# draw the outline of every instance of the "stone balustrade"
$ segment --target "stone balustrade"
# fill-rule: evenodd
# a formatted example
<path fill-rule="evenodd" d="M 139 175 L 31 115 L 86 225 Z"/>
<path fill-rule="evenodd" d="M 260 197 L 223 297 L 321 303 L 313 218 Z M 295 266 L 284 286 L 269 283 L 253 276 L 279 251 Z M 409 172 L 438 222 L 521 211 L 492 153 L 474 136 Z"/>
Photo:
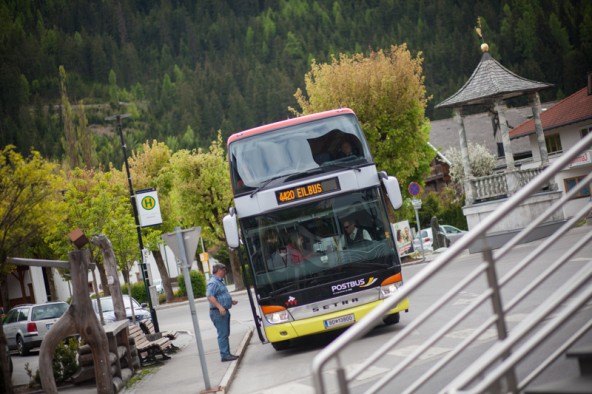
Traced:
<path fill-rule="evenodd" d="M 489 199 L 503 198 L 513 194 L 520 188 L 524 186 L 543 171 L 544 167 L 510 171 L 477 178 L 473 178 L 469 180 L 473 193 L 473 201 L 468 201 L 469 205 L 478 202 L 482 202 Z M 553 190 L 550 184 L 548 189 Z"/>

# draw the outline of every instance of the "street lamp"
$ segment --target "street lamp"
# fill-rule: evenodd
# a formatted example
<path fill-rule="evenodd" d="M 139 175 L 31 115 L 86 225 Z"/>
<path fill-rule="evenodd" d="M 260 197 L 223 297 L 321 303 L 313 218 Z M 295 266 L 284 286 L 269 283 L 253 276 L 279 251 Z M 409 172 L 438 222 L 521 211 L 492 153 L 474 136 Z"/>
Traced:
<path fill-rule="evenodd" d="M 131 116 L 130 114 L 124 114 L 120 115 L 116 115 L 104 118 L 108 121 L 117 120 L 116 126 L 119 135 L 124 157 L 124 162 L 128 179 L 128 183 L 130 194 L 130 198 L 132 206 L 134 218 L 136 226 L 141 258 L 140 268 L 144 285 L 153 324 L 156 332 L 160 332 L 156 313 L 150 296 L 149 287 L 150 286 L 148 273 L 146 264 L 144 260 L 142 235 L 141 230 L 136 203 L 129 167 L 126 147 L 122 130 L 122 120 Z"/>

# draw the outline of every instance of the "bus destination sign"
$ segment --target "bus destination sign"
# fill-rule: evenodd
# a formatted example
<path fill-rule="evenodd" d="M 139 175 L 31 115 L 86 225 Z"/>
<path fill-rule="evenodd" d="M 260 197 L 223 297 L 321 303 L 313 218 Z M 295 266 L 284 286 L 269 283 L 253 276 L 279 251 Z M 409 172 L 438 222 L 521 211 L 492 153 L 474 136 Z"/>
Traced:
<path fill-rule="evenodd" d="M 285 189 L 276 191 L 276 198 L 278 205 L 300 200 L 324 194 L 340 190 L 339 182 L 337 177 L 333 178 Z"/>

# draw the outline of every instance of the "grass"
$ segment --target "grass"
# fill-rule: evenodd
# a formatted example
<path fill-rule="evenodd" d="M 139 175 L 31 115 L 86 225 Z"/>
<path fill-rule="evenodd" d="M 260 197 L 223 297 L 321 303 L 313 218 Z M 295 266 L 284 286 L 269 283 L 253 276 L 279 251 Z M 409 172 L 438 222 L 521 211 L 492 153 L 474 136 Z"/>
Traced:
<path fill-rule="evenodd" d="M 130 388 L 134 386 L 137 382 L 141 381 L 144 377 L 156 372 L 158 368 L 157 366 L 149 366 L 151 367 L 147 367 L 143 368 L 131 377 L 131 379 L 127 382 L 126 387 L 126 388 Z"/>

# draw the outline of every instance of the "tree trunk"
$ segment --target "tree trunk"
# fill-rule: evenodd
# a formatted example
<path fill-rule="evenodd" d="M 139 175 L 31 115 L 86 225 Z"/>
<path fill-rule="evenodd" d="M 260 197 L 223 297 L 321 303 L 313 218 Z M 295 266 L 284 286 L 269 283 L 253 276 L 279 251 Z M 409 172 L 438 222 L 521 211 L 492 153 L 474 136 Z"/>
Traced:
<path fill-rule="evenodd" d="M 167 304 L 168 303 L 172 302 L 174 298 L 174 293 L 172 289 L 171 281 L 169 276 L 160 250 L 151 251 L 155 259 L 157 267 L 161 277 L 163 287 L 166 297 Z"/>
<path fill-rule="evenodd" d="M 107 276 L 104 265 L 103 263 L 96 262 L 96 266 L 99 272 L 100 282 L 101 282 L 101 286 L 100 290 L 103 292 L 103 296 L 107 296 L 111 295 L 109 288 L 109 287 L 105 285 L 108 283 Z"/>
<path fill-rule="evenodd" d="M 95 369 L 95 376 L 98 394 L 114 394 L 107 337 L 95 314 L 89 297 L 88 284 L 88 272 L 90 260 L 90 254 L 89 249 L 73 251 L 69 253 L 70 269 L 72 280 L 73 292 L 72 303 L 66 312 L 54 325 L 44 338 L 39 353 L 39 370 L 42 387 L 45 393 L 53 394 L 58 392 L 53 373 L 52 361 L 56 347 L 62 339 L 70 335 L 79 334 L 91 347 Z"/>
<path fill-rule="evenodd" d="M 232 270 L 235 287 L 235 291 L 237 290 L 241 290 L 245 289 L 245 286 L 243 278 L 239 260 L 238 255 L 238 250 L 231 250 L 229 254 L 230 262 Z"/>
<path fill-rule="evenodd" d="M 9 367 L 9 360 L 6 345 L 7 342 L 3 330 L 0 329 L 0 385 L 0 389 L 4 392 L 8 394 L 14 393 L 14 389 L 12 385 L 12 380 Z"/>
<path fill-rule="evenodd" d="M 93 236 L 91 242 L 96 245 L 101 249 L 103 256 L 103 262 L 108 275 L 107 282 L 113 303 L 114 309 L 115 320 L 118 321 L 127 319 L 125 308 L 122 296 L 121 288 L 117 269 L 117 265 L 111 242 L 105 235 Z M 133 303 L 129 303 L 131 307 L 133 313 Z"/>
<path fill-rule="evenodd" d="M 3 274 L 0 269 L 0 299 L 1 303 L 0 306 L 4 307 L 4 312 L 7 313 L 10 308 L 9 294 L 8 289 L 7 282 L 8 278 L 8 274 L 4 273 Z"/>

